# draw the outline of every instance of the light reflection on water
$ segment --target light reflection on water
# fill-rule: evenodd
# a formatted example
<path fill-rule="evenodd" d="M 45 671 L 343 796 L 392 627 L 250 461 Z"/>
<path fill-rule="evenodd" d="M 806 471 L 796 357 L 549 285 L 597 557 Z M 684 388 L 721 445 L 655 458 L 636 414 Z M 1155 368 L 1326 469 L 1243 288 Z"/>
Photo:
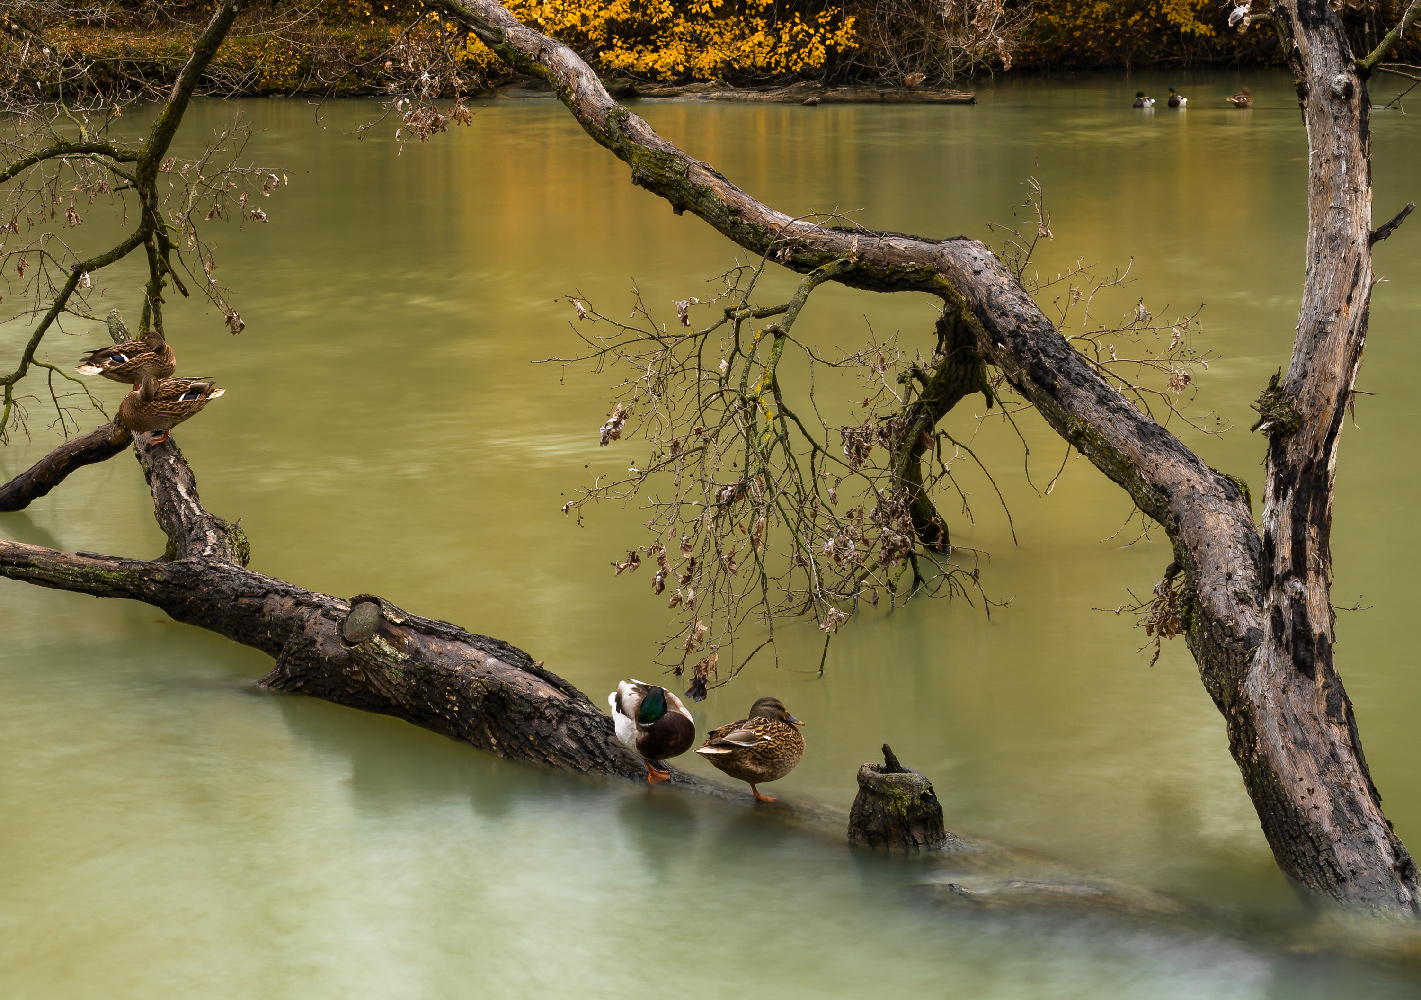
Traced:
<path fill-rule="evenodd" d="M 923 864 L 848 853 L 836 839 L 789 829 L 746 808 L 512 766 L 394 721 L 250 689 L 266 658 L 169 621 L 150 609 L 0 584 L 9 644 L 0 669 L 0 994 L 19 997 L 720 995 L 857 996 L 873 991 L 969 997 L 1275 997 L 1412 995 L 1414 981 L 1338 960 L 1294 958 L 1222 933 L 944 910 L 918 890 Z M 640 541 L 635 510 L 564 519 L 557 508 L 591 471 L 618 471 L 638 448 L 597 449 L 605 382 L 528 363 L 571 349 L 565 291 L 620 308 L 633 275 L 654 307 L 694 293 L 736 255 L 717 235 L 644 193 L 551 102 L 494 103 L 469 128 L 404 153 L 342 133 L 369 106 L 329 105 L 319 134 L 303 101 L 244 102 L 260 127 L 259 158 L 287 165 L 294 183 L 269 204 L 272 226 L 222 233 L 222 266 L 250 329 L 237 339 L 194 304 L 173 303 L 172 335 L 185 370 L 217 373 L 230 393 L 179 433 L 210 508 L 249 530 L 256 569 L 341 595 L 374 590 L 407 608 L 514 641 L 595 696 L 646 665 L 665 613 L 639 576 L 612 579 L 606 563 Z M 808 756 L 776 793 L 848 806 L 855 768 L 885 741 L 934 779 L 951 827 L 1213 907 L 1242 924 L 1286 925 L 1304 912 L 1274 866 L 1187 651 L 1176 644 L 1149 670 L 1124 619 L 1091 611 L 1150 589 L 1170 555 L 1160 540 L 1103 543 L 1129 512 L 1121 493 L 1074 459 L 1049 499 L 1031 492 L 1005 429 L 988 424 L 979 437 L 1011 502 L 1020 548 L 977 480 L 973 527 L 954 519 L 958 540 L 988 550 L 987 589 L 1012 603 L 988 619 L 964 603 L 925 602 L 856 621 L 837 641 L 821 681 L 814 634 L 790 629 L 778 672 L 763 664 L 695 709 L 700 727 L 737 718 L 758 693 L 777 693 L 807 722 Z M 1044 176 L 1056 234 L 1042 271 L 1084 256 L 1111 266 L 1136 258 L 1129 299 L 1186 311 L 1206 301 L 1204 346 L 1220 357 L 1203 381 L 1202 409 L 1217 408 L 1236 428 L 1221 440 L 1190 438 L 1215 466 L 1260 484 L 1249 403 L 1286 355 L 1301 281 L 1304 144 L 1287 79 L 1250 77 L 1259 106 L 1245 116 L 1209 105 L 1239 78 L 1195 75 L 1187 116 L 1122 111 L 1138 80 L 1023 81 L 986 93 L 978 108 L 640 106 L 640 114 L 782 210 L 864 208 L 863 224 L 947 236 L 1008 217 L 1027 173 Z M 1405 375 L 1415 368 L 1418 236 L 1404 228 L 1378 251 L 1379 288 L 1362 388 L 1372 390 L 1343 446 L 1336 528 L 1338 602 L 1376 605 L 1340 622 L 1339 656 L 1388 813 L 1406 839 L 1421 844 L 1414 673 L 1408 669 L 1415 467 L 1402 461 L 1419 419 Z M 84 471 L 25 515 L 0 515 L 0 533 L 34 543 L 153 556 L 163 547 L 131 458 Z M 800 323 L 819 343 L 850 348 L 873 326 L 920 342 L 934 315 L 930 302 L 822 289 Z M 1421 148 L 1409 118 L 1376 122 L 1378 216 L 1411 196 L 1403 167 Z M 1060 441 L 1026 421 L 1038 484 L 1062 461 Z M 43 436 L 0 455 L 0 472 L 14 472 L 52 443 Z M 106 300 L 134 314 L 131 286 L 113 277 Z M 195 132 L 217 126 L 225 108 L 195 107 Z M 54 344 L 60 361 L 99 335 Z"/>

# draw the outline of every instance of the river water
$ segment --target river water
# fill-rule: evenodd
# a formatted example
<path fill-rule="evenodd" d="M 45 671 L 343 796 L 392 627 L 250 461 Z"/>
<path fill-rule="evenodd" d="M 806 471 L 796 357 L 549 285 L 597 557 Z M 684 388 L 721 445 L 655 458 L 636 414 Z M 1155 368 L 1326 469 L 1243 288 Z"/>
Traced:
<path fill-rule="evenodd" d="M 1032 851 L 1084 875 L 1154 890 L 1212 915 L 1181 930 L 1103 920 L 945 911 L 919 888 L 923 865 L 864 856 L 739 805 L 514 766 L 396 721 L 254 688 L 268 660 L 146 608 L 0 582 L 6 636 L 0 674 L 0 994 L 7 998 L 684 996 L 1223 997 L 1421 996 L 1421 976 L 1275 947 L 1310 915 L 1274 865 L 1208 699 L 1181 640 L 1152 666 L 1128 617 L 1103 612 L 1151 590 L 1171 555 L 1159 532 L 1137 541 L 1126 497 L 1083 460 L 1070 457 L 1049 496 L 1032 490 L 1011 430 L 989 422 L 976 441 L 1008 499 L 1019 545 L 984 479 L 969 477 L 975 524 L 948 506 L 956 541 L 988 552 L 982 583 L 1001 608 L 929 599 L 855 619 L 836 640 L 818 678 L 819 632 L 785 628 L 779 668 L 760 662 L 694 709 L 700 728 L 740 718 L 754 697 L 774 692 L 807 724 L 808 755 L 775 793 L 846 808 L 857 767 L 885 742 L 934 780 L 951 830 Z M 668 612 L 644 573 L 614 578 L 608 563 L 643 541 L 635 508 L 564 518 L 559 506 L 594 473 L 622 470 L 639 446 L 596 447 L 609 379 L 531 363 L 574 348 L 565 292 L 625 310 L 632 279 L 665 320 L 738 252 L 707 227 L 627 183 L 627 169 L 586 138 L 554 101 L 485 101 L 471 126 L 396 153 L 386 130 L 361 141 L 349 132 L 375 105 L 278 99 L 195 106 L 185 127 L 189 146 L 241 110 L 260 130 L 251 155 L 284 168 L 291 183 L 263 206 L 272 222 L 220 231 L 220 268 L 249 327 L 233 339 L 214 310 L 175 300 L 168 324 L 184 373 L 217 375 L 229 393 L 177 433 L 209 508 L 248 530 L 255 569 L 339 596 L 365 592 L 518 644 L 600 701 L 620 676 L 648 676 Z M 1194 409 L 1224 435 L 1184 434 L 1213 465 L 1260 486 L 1261 447 L 1248 405 L 1288 356 L 1302 276 L 1306 144 L 1284 75 L 1194 74 L 1187 77 L 1018 79 L 983 88 L 977 107 L 639 105 L 655 128 L 788 213 L 842 210 L 872 228 L 982 237 L 1042 178 L 1055 236 L 1037 259 L 1043 274 L 1081 259 L 1137 278 L 1111 307 L 1203 313 L 1194 347 L 1211 355 Z M 1339 606 L 1338 659 L 1389 816 L 1413 849 L 1421 845 L 1421 684 L 1410 643 L 1421 541 L 1413 520 L 1421 413 L 1409 373 L 1421 369 L 1421 225 L 1382 243 L 1361 398 L 1341 450 L 1334 539 Z M 152 556 L 163 548 L 138 467 L 125 456 L 79 474 L 26 513 L 0 515 L 0 535 L 56 547 Z M 862 344 L 868 327 L 922 345 L 935 315 L 930 300 L 822 288 L 797 329 L 828 349 Z M 1374 123 L 1378 222 L 1413 197 L 1421 124 L 1389 111 Z M 1030 414 L 1020 417 L 1038 487 L 1062 464 L 1065 447 Z M 137 315 L 135 270 L 108 272 L 95 308 Z M 1157 93 L 1173 82 L 1192 98 L 1185 114 L 1128 108 L 1137 86 Z M 55 443 L 37 420 L 34 440 L 0 452 L 0 472 L 11 476 Z M 103 338 L 82 325 L 44 348 L 63 363 Z M 1258 106 L 1238 113 L 1221 101 L 1245 82 Z M 966 434 L 982 406 L 977 398 L 948 419 Z M 79 235 L 104 236 L 100 205 Z"/>

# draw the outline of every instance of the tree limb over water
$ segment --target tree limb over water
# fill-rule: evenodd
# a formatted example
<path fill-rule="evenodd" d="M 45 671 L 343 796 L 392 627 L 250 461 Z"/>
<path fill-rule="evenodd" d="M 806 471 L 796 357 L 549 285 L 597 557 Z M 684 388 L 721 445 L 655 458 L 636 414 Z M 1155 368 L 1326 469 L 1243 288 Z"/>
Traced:
<path fill-rule="evenodd" d="M 1321 0 L 1279 0 L 1271 15 L 1294 73 L 1312 146 L 1306 284 L 1292 363 L 1259 398 L 1260 428 L 1270 436 L 1262 531 L 1241 482 L 1216 470 L 1135 405 L 1060 333 L 1008 266 L 983 245 L 964 237 L 936 240 L 791 218 L 748 196 L 712 167 L 682 152 L 609 97 L 594 73 L 573 51 L 525 27 L 493 0 L 441 0 L 441 6 L 514 66 L 549 81 L 589 135 L 631 166 L 633 182 L 666 199 L 678 214 L 689 209 L 739 245 L 793 270 L 876 292 L 924 292 L 940 299 L 962 372 L 991 366 L 1059 433 L 1166 529 L 1173 542 L 1179 618 L 1207 689 L 1224 717 L 1232 751 L 1280 867 L 1305 887 L 1341 901 L 1415 916 L 1421 877 L 1384 817 L 1363 756 L 1352 709 L 1334 665 L 1329 543 L 1336 448 L 1364 343 L 1372 283 L 1368 109 L 1363 69 L 1354 61 L 1335 13 Z M 369 594 L 343 601 L 247 570 L 245 534 L 201 508 L 191 474 L 175 445 L 136 446 L 170 547 L 158 561 L 76 554 L 0 541 L 0 576 L 99 596 L 137 599 L 270 654 L 277 663 L 262 683 L 400 717 L 505 756 L 593 773 L 633 777 L 641 767 L 611 739 L 611 722 L 586 699 L 511 646 L 404 612 Z M 161 290 L 173 271 L 166 225 L 145 197 L 141 235 L 150 259 L 147 321 L 161 329 Z M 115 162 L 101 168 L 138 187 L 151 183 L 178 118 L 163 112 L 132 176 Z M 191 58 L 214 52 L 235 3 L 221 5 Z M 954 380 L 937 404 L 919 408 L 922 423 L 940 419 L 963 384 Z M 56 290 L 50 309 L 60 311 L 86 275 L 74 268 Z M 76 464 L 56 457 L 50 486 Z M 175 90 L 168 109 L 179 114 L 187 96 Z M 20 366 L 32 358 L 42 324 Z"/>
<path fill-rule="evenodd" d="M 150 274 L 144 305 L 143 328 L 162 332 L 161 295 L 169 279 L 186 295 L 172 261 L 175 250 L 171 229 L 162 216 L 157 183 L 174 136 L 199 81 L 230 30 L 242 4 L 229 0 L 219 5 L 205 29 L 199 35 L 145 141 L 135 148 L 102 137 L 120 113 L 118 102 L 96 121 L 81 108 L 72 110 L 62 102 L 29 104 L 11 92 L 4 96 L 5 109 L 17 115 L 10 128 L 20 137 L 3 145 L 23 152 L 0 171 L 0 181 L 20 180 L 6 195 L 4 229 L 19 235 L 22 216 L 29 231 L 36 229 L 32 212 L 41 222 L 63 212 L 71 229 L 83 224 L 75 204 L 74 192 L 91 196 L 137 190 L 140 203 L 139 225 L 110 250 L 82 259 L 64 242 L 45 232 L 0 254 L 0 266 L 14 260 L 21 280 L 33 256 L 32 299 L 48 302 L 47 308 L 32 310 L 40 316 L 13 371 L 0 378 L 4 396 L 0 406 L 0 442 L 7 440 L 12 423 L 24 421 L 24 408 L 14 390 L 35 363 L 35 354 L 47 333 L 67 313 L 83 314 L 70 303 L 93 286 L 93 275 L 143 246 L 147 249 Z M 58 396 L 51 393 L 61 424 L 67 419 Z M 60 183 L 65 171 L 72 173 L 72 190 Z M 77 133 L 78 142 L 63 134 L 65 130 Z M 56 160 L 58 172 L 46 173 Z"/>
<path fill-rule="evenodd" d="M 67 552 L 0 539 L 0 575 L 55 589 L 141 601 L 163 610 L 177 621 L 197 625 L 269 654 L 277 662 L 260 683 L 272 689 L 315 696 L 339 704 L 392 715 L 509 758 L 593 774 L 630 778 L 644 777 L 645 767 L 614 739 L 611 720 L 576 689 L 507 643 L 405 612 L 378 597 L 363 594 L 348 601 L 307 590 L 247 569 L 248 543 L 243 529 L 209 513 L 201 504 L 193 473 L 173 441 L 154 446 L 135 440 L 133 444 L 151 490 L 156 518 L 168 538 L 167 552 L 156 561 Z M 699 779 L 677 772 L 677 782 L 694 785 Z M 32 469 L 16 481 L 35 477 Z"/>
<path fill-rule="evenodd" d="M 23 510 L 33 501 L 46 495 L 77 468 L 105 460 L 127 448 L 132 440 L 130 432 L 119 422 L 113 421 L 68 441 L 48 454 L 37 464 L 0 488 L 0 510 L 5 512 Z"/>
<path fill-rule="evenodd" d="M 1331 505 L 1335 452 L 1363 346 L 1371 287 L 1369 141 L 1365 84 L 1336 13 L 1320 0 L 1280 0 L 1271 11 L 1293 71 L 1313 147 L 1306 285 L 1293 361 L 1260 401 L 1270 440 L 1262 532 L 1254 525 L 1250 498 L 1239 480 L 1218 472 L 1114 388 L 1064 339 L 1017 279 L 984 245 L 964 237 L 943 240 L 823 225 L 786 216 L 741 191 L 718 171 L 677 148 L 609 96 L 595 74 L 574 51 L 526 27 L 494 0 L 439 0 L 438 5 L 517 69 L 548 81 L 588 135 L 630 165 L 632 182 L 666 199 L 677 214 L 690 210 L 739 245 L 803 274 L 846 260 L 831 279 L 862 290 L 926 292 L 943 300 L 945 313 L 970 333 L 982 361 L 999 369 L 1050 425 L 1168 531 L 1184 578 L 1181 622 L 1206 687 L 1225 720 L 1231 749 L 1279 866 L 1301 884 L 1337 900 L 1415 916 L 1421 912 L 1421 876 L 1386 819 L 1366 766 L 1351 706 L 1333 662 L 1333 619 L 1329 595 Z"/>

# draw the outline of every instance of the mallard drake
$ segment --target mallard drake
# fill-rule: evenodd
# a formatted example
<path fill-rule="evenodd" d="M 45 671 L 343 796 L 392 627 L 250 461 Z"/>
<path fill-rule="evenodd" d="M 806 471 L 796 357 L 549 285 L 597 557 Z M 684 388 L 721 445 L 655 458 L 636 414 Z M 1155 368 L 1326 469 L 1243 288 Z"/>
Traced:
<path fill-rule="evenodd" d="M 696 735 L 693 718 L 676 695 L 662 687 L 648 684 L 635 679 L 627 679 L 619 682 L 617 689 L 608 696 L 618 741 L 641 756 L 648 770 L 647 780 L 650 785 L 669 779 L 671 772 L 654 767 L 652 762 L 681 755 L 692 747 Z"/>
<path fill-rule="evenodd" d="M 1244 108 L 1251 107 L 1253 101 L 1250 88 L 1245 86 L 1236 94 L 1227 98 L 1236 108 Z"/>
<path fill-rule="evenodd" d="M 713 766 L 732 777 L 749 783 L 756 801 L 775 802 L 775 798 L 763 795 L 758 791 L 757 784 L 778 780 L 795 767 L 803 756 L 805 744 L 799 729 L 804 723 L 789 713 L 778 698 L 762 697 L 753 703 L 749 717 L 711 731 L 697 752 L 705 757 Z"/>
<path fill-rule="evenodd" d="M 1149 108 L 1154 105 L 1155 99 L 1147 96 L 1143 91 L 1137 91 L 1133 104 L 1133 108 Z"/>
<path fill-rule="evenodd" d="M 1169 97 L 1167 103 L 1170 108 L 1179 108 L 1184 107 L 1187 103 L 1187 98 L 1177 93 L 1175 87 L 1169 86 Z"/>
<path fill-rule="evenodd" d="M 136 340 L 128 340 L 92 351 L 83 357 L 75 370 L 84 375 L 101 375 L 114 381 L 128 383 L 137 388 L 148 374 L 157 379 L 171 378 L 176 369 L 175 354 L 160 332 L 148 331 Z"/>
<path fill-rule="evenodd" d="M 161 432 L 150 440 L 150 445 L 167 441 L 170 429 L 201 411 L 209 401 L 222 395 L 226 389 L 214 386 L 210 380 L 187 378 L 157 378 L 146 376 L 139 387 L 129 392 L 120 403 L 119 420 L 133 432 L 156 431 Z"/>

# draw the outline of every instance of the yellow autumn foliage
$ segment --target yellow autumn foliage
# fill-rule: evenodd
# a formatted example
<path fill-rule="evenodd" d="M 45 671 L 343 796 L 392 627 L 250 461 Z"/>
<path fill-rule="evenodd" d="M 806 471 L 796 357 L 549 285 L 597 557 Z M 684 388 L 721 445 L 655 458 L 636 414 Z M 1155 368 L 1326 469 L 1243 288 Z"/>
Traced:
<path fill-rule="evenodd" d="M 1148 64 L 1163 61 L 1188 62 L 1191 54 L 1227 50 L 1237 42 L 1232 33 L 1220 32 L 1221 8 L 1217 0 L 1040 0 L 1023 63 L 1086 66 Z"/>
<path fill-rule="evenodd" d="M 526 23 L 592 57 L 601 69 L 656 80 L 772 77 L 813 75 L 824 67 L 831 54 L 846 51 L 854 45 L 854 18 L 839 7 L 827 7 L 812 14 L 782 13 L 777 0 L 692 0 L 688 3 L 665 0 L 510 0 L 508 8 Z"/>

